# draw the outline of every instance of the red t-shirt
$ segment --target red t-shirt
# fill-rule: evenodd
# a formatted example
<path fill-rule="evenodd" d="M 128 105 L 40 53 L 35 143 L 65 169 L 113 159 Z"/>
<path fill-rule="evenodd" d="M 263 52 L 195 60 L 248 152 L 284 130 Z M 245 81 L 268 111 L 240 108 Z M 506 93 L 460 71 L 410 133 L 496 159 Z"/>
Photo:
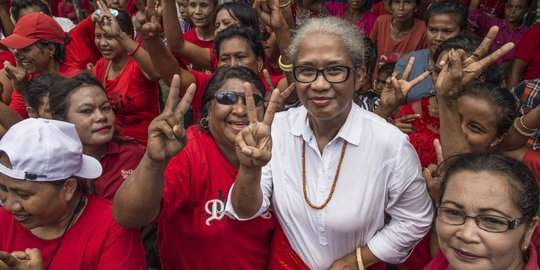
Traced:
<path fill-rule="evenodd" d="M 161 261 L 164 269 L 264 269 L 269 260 L 271 237 L 277 222 L 274 213 L 269 212 L 260 217 L 247 221 L 240 221 L 232 219 L 225 215 L 225 208 L 228 192 L 235 180 L 238 170 L 227 161 L 210 135 L 202 132 L 197 125 L 187 128 L 188 143 L 184 149 L 170 161 L 164 175 L 165 181 L 161 212 L 157 219 L 158 225 L 158 238 Z"/>
<path fill-rule="evenodd" d="M 65 47 L 66 53 L 66 57 L 64 64 L 73 69 L 86 70 L 88 62 L 94 64 L 102 57 L 94 42 L 95 36 L 95 28 L 90 16 L 79 23 L 68 33 L 70 40 Z"/>
<path fill-rule="evenodd" d="M 146 146 L 148 137 L 148 127 L 151 121 L 159 115 L 159 95 L 158 82 L 147 79 L 133 58 L 130 58 L 121 73 L 115 78 L 106 80 L 105 87 L 107 95 L 116 115 L 116 125 L 120 128 L 121 134 L 133 138 L 142 145 Z M 99 81 L 103 82 L 107 66 L 110 61 L 103 58 L 96 63 L 94 73 Z"/>
<path fill-rule="evenodd" d="M 535 24 L 526 32 L 521 40 L 518 44 L 513 56 L 524 61 L 528 63 L 527 64 L 524 74 L 523 80 L 529 80 L 536 79 L 540 78 L 540 24 Z"/>
<path fill-rule="evenodd" d="M 534 174 L 538 184 L 539 184 L 540 187 L 540 152 L 532 149 L 528 149 L 525 153 L 522 159 L 522 161 L 531 171 Z"/>
<path fill-rule="evenodd" d="M 16 65 L 16 61 L 14 55 L 8 50 L 1 50 L 0 53 L 0 69 L 3 69 L 4 67 L 4 61 L 6 61 L 10 62 L 10 64 L 14 66 Z"/>
<path fill-rule="evenodd" d="M 377 74 L 378 66 L 390 62 L 397 62 L 397 60 L 405 56 L 410 52 L 426 48 L 426 27 L 425 22 L 414 18 L 414 24 L 410 33 L 400 41 L 394 40 L 391 36 L 390 23 L 391 25 L 392 15 L 380 15 L 377 19 L 369 36 L 376 45 L 377 51 L 377 65 L 375 69 L 375 75 Z"/>
<path fill-rule="evenodd" d="M 372 12 L 379 16 L 382 15 L 386 15 L 391 14 L 391 13 L 387 11 L 384 5 L 384 1 L 381 1 L 374 4 L 373 5 L 371 9 L 371 13 Z"/>
<path fill-rule="evenodd" d="M 112 140 L 108 145 L 107 152 L 100 160 L 103 170 L 102 176 L 95 180 L 95 184 L 97 195 L 98 196 L 108 200 L 113 200 L 115 194 L 117 190 L 123 182 L 137 167 L 145 152 L 144 148 L 134 142 L 125 141 L 123 142 L 119 142 Z"/>
<path fill-rule="evenodd" d="M 126 229 L 115 223 L 113 219 L 111 202 L 92 196 L 88 196 L 88 202 L 80 217 L 65 234 L 61 244 L 54 257 L 49 269 L 61 270 L 86 269 L 146 269 L 145 256 L 139 230 L 135 229 Z M 8 252 L 23 251 L 27 248 L 36 248 L 40 249 L 46 267 L 60 239 L 45 240 L 37 237 L 29 230 L 21 226 L 5 208 L 0 206 L 0 250 Z"/>
<path fill-rule="evenodd" d="M 194 28 L 182 34 L 185 41 L 188 41 L 202 48 L 209 48 L 209 49 L 213 48 L 214 41 L 212 40 L 206 41 L 200 40 L 197 36 L 195 28 Z M 181 67 L 189 70 L 194 69 L 198 71 L 204 71 L 208 73 L 210 71 L 207 71 L 201 67 L 193 66 L 193 64 L 187 61 L 182 58 L 176 57 Z"/>

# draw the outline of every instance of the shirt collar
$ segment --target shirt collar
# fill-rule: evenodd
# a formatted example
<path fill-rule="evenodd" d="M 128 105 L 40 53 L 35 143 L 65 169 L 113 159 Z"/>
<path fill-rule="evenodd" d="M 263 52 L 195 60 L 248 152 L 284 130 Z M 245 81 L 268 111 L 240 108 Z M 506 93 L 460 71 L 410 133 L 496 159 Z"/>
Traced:
<path fill-rule="evenodd" d="M 334 139 L 332 140 L 333 142 L 336 138 L 340 138 L 344 140 L 348 143 L 353 145 L 358 146 L 360 142 L 361 133 L 357 126 L 355 127 L 354 121 L 360 121 L 360 108 L 353 101 L 352 105 L 351 110 L 345 122 Z M 313 131 L 310 126 L 307 115 L 308 110 L 303 106 L 298 109 L 300 110 L 297 116 L 293 119 L 292 126 L 290 133 L 295 136 L 302 136 L 305 141 L 309 143 L 310 141 L 314 139 L 314 135 Z"/>

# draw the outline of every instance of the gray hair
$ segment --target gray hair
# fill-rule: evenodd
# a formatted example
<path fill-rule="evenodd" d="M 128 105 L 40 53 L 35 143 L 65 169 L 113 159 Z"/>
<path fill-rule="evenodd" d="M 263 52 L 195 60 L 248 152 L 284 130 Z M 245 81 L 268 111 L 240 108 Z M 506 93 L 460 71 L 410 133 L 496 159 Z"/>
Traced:
<path fill-rule="evenodd" d="M 350 56 L 355 66 L 360 66 L 365 64 L 365 55 L 366 47 L 363 35 L 359 30 L 357 26 L 345 20 L 335 17 L 323 17 L 319 18 L 308 18 L 305 23 L 296 30 L 290 42 L 288 50 L 288 56 L 291 61 L 295 62 L 301 44 L 307 36 L 315 32 L 319 32 L 336 36 L 342 41 Z"/>

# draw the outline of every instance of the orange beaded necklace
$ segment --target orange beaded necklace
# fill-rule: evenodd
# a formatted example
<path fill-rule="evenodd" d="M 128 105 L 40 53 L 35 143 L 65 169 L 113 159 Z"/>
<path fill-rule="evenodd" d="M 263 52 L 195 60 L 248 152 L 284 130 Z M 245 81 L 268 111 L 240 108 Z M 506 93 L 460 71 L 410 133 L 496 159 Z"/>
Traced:
<path fill-rule="evenodd" d="M 322 205 L 318 206 L 313 204 L 309 198 L 307 194 L 306 176 L 305 161 L 305 141 L 303 141 L 302 148 L 302 172 L 303 188 L 303 192 L 304 198 L 307 203 L 311 208 L 316 209 L 323 209 L 329 202 L 333 196 L 339 175 L 343 159 L 346 151 L 347 143 L 348 142 L 344 141 L 339 161 L 335 176 L 333 182 L 330 192 L 326 200 Z"/>

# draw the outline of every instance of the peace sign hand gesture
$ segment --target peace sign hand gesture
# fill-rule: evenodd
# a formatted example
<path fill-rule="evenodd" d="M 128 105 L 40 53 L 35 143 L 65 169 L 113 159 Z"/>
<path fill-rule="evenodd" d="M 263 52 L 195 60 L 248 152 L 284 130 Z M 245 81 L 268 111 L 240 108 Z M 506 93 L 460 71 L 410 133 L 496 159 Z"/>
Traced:
<path fill-rule="evenodd" d="M 287 23 L 283 17 L 283 16 L 279 7 L 279 0 L 255 0 L 253 4 L 253 8 L 260 19 L 265 25 L 267 25 L 273 29 L 278 29 L 282 27 Z"/>
<path fill-rule="evenodd" d="M 271 127 L 276 111 L 282 104 L 286 97 L 291 93 L 294 88 L 294 84 L 291 84 L 287 89 L 280 93 L 279 88 L 272 91 L 269 104 L 265 112 L 263 121 L 261 123 L 257 118 L 257 114 L 250 83 L 244 83 L 244 90 L 245 93 L 248 118 L 250 124 L 239 132 L 236 136 L 236 152 L 241 166 L 245 168 L 254 169 L 259 169 L 265 165 L 270 161 L 272 144 L 271 135 Z"/>
<path fill-rule="evenodd" d="M 101 0 L 99 0 L 98 2 L 97 0 L 97 5 L 100 11 L 100 14 L 98 20 L 97 18 L 97 22 L 100 27 L 105 33 L 106 34 L 113 38 L 118 38 L 122 33 L 123 32 L 120 27 L 116 19 L 111 13 L 109 9 L 105 3 Z"/>
<path fill-rule="evenodd" d="M 163 112 L 150 123 L 148 131 L 147 155 L 151 160 L 161 162 L 166 161 L 180 152 L 187 143 L 187 138 L 186 131 L 183 126 L 183 119 L 185 114 L 189 108 L 196 89 L 195 84 L 191 84 L 188 88 L 183 98 L 179 101 L 180 76 L 175 74 L 172 80 L 169 94 Z"/>
<path fill-rule="evenodd" d="M 440 199 L 440 193 L 441 179 L 438 170 L 439 166 L 444 162 L 444 157 L 442 151 L 442 147 L 440 142 L 437 138 L 433 142 L 433 144 L 437 158 L 437 165 L 433 164 L 429 164 L 428 167 L 424 168 L 422 174 L 426 181 L 428 192 L 432 200 L 437 204 Z"/>
<path fill-rule="evenodd" d="M 161 16 L 158 5 L 155 0 L 148 0 L 147 4 L 142 11 L 137 12 L 135 19 L 135 26 L 138 32 L 143 39 L 147 39 L 151 38 L 160 37 L 162 32 L 162 25 L 160 24 Z"/>

